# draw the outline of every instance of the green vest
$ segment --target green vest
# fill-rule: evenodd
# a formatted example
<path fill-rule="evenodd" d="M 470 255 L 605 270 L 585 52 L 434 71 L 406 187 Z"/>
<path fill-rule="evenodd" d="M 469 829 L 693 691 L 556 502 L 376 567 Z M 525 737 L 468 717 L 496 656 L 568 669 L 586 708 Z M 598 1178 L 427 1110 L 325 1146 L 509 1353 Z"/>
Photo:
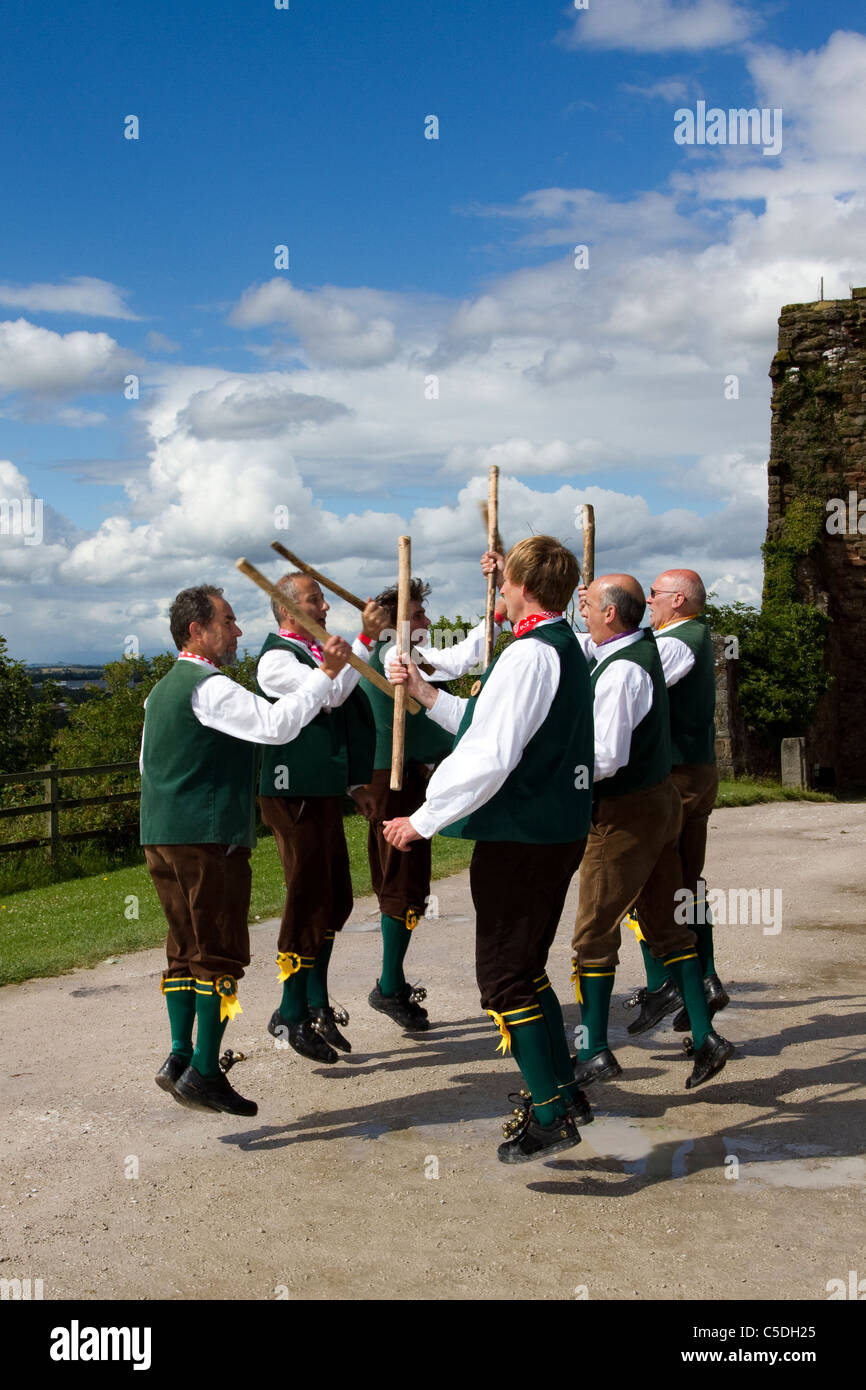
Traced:
<path fill-rule="evenodd" d="M 670 712 L 672 755 L 673 764 L 711 764 L 715 762 L 715 712 L 716 690 L 714 657 L 711 636 L 705 617 L 697 617 L 685 621 L 664 635 L 680 640 L 694 653 L 695 663 L 686 676 L 668 688 Z"/>
<path fill-rule="evenodd" d="M 145 705 L 140 813 L 142 845 L 211 843 L 255 847 L 255 789 L 259 746 L 204 726 L 195 718 L 190 701 L 197 685 L 218 673 L 193 661 L 178 661 L 150 692 Z"/>
<path fill-rule="evenodd" d="M 329 797 L 344 795 L 348 786 L 368 783 L 372 777 L 374 740 L 373 722 L 368 703 L 357 687 L 341 705 L 329 711 L 323 709 L 288 744 L 264 746 L 258 794 L 264 796 Z M 312 655 L 300 644 L 270 632 L 263 645 L 259 659 L 270 650 L 288 650 L 304 665 L 320 670 Z M 275 697 L 264 696 L 273 702 Z"/>
<path fill-rule="evenodd" d="M 607 657 L 601 656 L 590 675 L 593 693 L 601 673 L 616 661 L 633 662 L 649 673 L 652 681 L 653 698 L 650 710 L 632 731 L 628 764 L 614 774 L 601 780 L 596 786 L 596 795 L 602 797 L 622 795 L 659 783 L 671 773 L 671 747 L 668 697 L 661 661 L 651 629 L 642 629 L 642 638 Z"/>
<path fill-rule="evenodd" d="M 516 641 L 536 640 L 554 648 L 560 660 L 560 681 L 546 719 L 524 748 L 521 759 L 496 794 L 477 810 L 442 829 L 441 835 L 484 841 L 507 841 L 534 844 L 571 843 L 587 836 L 591 820 L 594 746 L 591 686 L 585 658 L 568 623 L 563 621 L 535 628 Z M 455 739 L 455 749 L 472 722 L 478 695 L 470 697 Z M 482 689 L 501 656 L 501 652 L 481 678 Z"/>
<path fill-rule="evenodd" d="M 453 737 L 428 717 L 427 709 L 423 708 L 416 714 L 406 714 L 404 762 L 437 763 L 451 752 L 454 742 Z M 394 701 L 367 681 L 364 692 L 372 710 L 376 729 L 374 764 L 376 770 L 391 768 Z M 370 667 L 384 675 L 381 657 L 390 642 L 378 643 L 370 658 Z"/>

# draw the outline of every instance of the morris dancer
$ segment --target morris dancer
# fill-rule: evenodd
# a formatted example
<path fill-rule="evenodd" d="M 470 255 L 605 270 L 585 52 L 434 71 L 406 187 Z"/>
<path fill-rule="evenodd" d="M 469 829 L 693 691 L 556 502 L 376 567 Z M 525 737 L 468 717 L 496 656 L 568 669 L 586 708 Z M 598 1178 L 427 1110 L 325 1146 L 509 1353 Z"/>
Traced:
<path fill-rule="evenodd" d="M 652 633 L 640 627 L 646 600 L 637 580 L 626 574 L 610 574 L 595 580 L 581 599 L 581 612 L 590 630 L 583 649 L 594 662 L 595 781 L 592 823 L 580 873 L 580 896 L 573 941 L 574 977 L 586 1035 L 575 1064 L 575 1078 L 581 1086 L 617 1077 L 622 1071 L 608 1045 L 607 1028 L 623 917 L 634 904 L 650 951 L 680 989 L 694 1034 L 694 1067 L 685 1087 L 692 1088 L 721 1070 L 733 1049 L 711 1027 L 694 933 L 675 919 L 676 894 L 684 882 L 677 848 L 682 822 L 682 803 L 670 776 L 671 752 L 668 700 L 660 658 Z"/>
<path fill-rule="evenodd" d="M 349 918 L 353 904 L 349 859 L 343 826 L 343 798 L 348 790 L 365 816 L 372 811 L 372 799 L 364 787 L 372 775 L 375 732 L 368 702 L 357 689 L 360 674 L 348 664 L 331 684 L 319 713 L 291 743 L 264 750 L 259 790 L 262 819 L 273 831 L 285 876 L 287 894 L 279 932 L 277 961 L 283 986 L 281 1001 L 267 1028 L 273 1036 L 286 1039 L 299 1054 L 327 1064 L 338 1061 L 337 1049 L 350 1053 L 352 1046 L 340 1031 L 328 995 L 328 968 L 335 936 Z M 266 638 L 256 667 L 259 690 L 271 699 L 317 686 L 323 651 L 307 630 L 273 599 L 272 608 L 279 630 Z M 318 581 L 295 571 L 283 577 L 277 586 L 323 628 L 329 608 Z M 362 614 L 362 631 L 351 648 L 363 661 L 388 620 L 386 610 L 369 600 Z"/>
<path fill-rule="evenodd" d="M 171 670 L 154 687 L 147 698 L 141 756 L 141 838 L 148 867 L 168 923 L 167 967 L 161 980 L 171 1026 L 172 1050 L 156 1078 L 157 1085 L 185 1105 L 249 1116 L 257 1114 L 257 1105 L 237 1094 L 219 1067 L 219 1048 L 226 1022 L 240 1012 L 236 985 L 249 961 L 250 852 L 255 843 L 255 776 L 259 744 L 286 744 L 316 715 L 331 692 L 331 682 L 345 664 L 350 648 L 341 638 L 331 638 L 324 648 L 322 668 L 304 689 L 270 704 L 219 673 L 234 660 L 241 631 L 221 588 L 204 585 L 178 593 L 169 613 L 170 628 L 180 655 Z"/>
<path fill-rule="evenodd" d="M 368 836 L 368 857 L 372 882 L 380 908 L 383 949 L 381 972 L 368 1001 L 371 1007 L 391 1017 L 407 1031 L 425 1031 L 430 1027 L 427 1011 L 420 1005 L 427 991 L 409 986 L 402 967 L 416 924 L 424 917 L 429 904 L 432 850 L 428 839 L 417 839 L 403 855 L 389 846 L 382 829 L 384 821 L 412 814 L 423 802 L 431 765 L 440 762 L 453 748 L 452 734 L 427 717 L 426 710 L 406 717 L 403 787 L 399 792 L 390 788 L 394 702 L 370 685 L 364 689 L 372 707 L 376 726 L 374 770 L 369 789 L 373 803 Z M 421 645 L 426 670 L 434 681 L 443 682 L 469 672 L 482 661 L 486 628 L 482 621 L 462 641 L 447 649 Z M 417 577 L 411 581 L 409 615 L 412 643 L 423 643 L 431 624 L 423 606 L 431 588 Z M 372 668 L 386 672 L 396 649 L 392 641 L 380 643 L 370 659 Z M 381 592 L 375 601 L 387 610 L 392 632 L 397 620 L 397 586 Z M 496 614 L 496 631 L 501 628 L 502 614 Z"/>
<path fill-rule="evenodd" d="M 695 931 L 710 1018 L 729 1003 L 729 996 L 714 969 L 713 926 L 706 900 L 706 886 L 703 875 L 709 817 L 715 804 L 719 781 L 715 750 L 715 670 L 711 635 L 703 614 L 707 594 L 700 576 L 692 570 L 671 570 L 659 575 L 649 592 L 648 603 L 669 695 L 672 753 L 672 777 L 683 802 L 683 824 L 678 847 L 683 869 L 683 886 L 691 892 L 694 910 L 688 921 Z M 627 1030 L 634 1035 L 649 1029 L 682 1002 L 675 990 L 673 1006 L 666 997 L 670 992 L 664 975 L 641 940 L 647 985 L 633 997 L 641 1012 Z M 688 1030 L 687 1010 L 680 1008 L 672 1024 L 675 1032 Z"/>
<path fill-rule="evenodd" d="M 580 575 L 575 555 L 550 536 L 532 536 L 511 548 L 501 572 L 498 557 L 489 552 L 482 563 L 497 570 L 503 608 L 514 626 L 515 640 L 496 658 L 464 701 L 428 685 L 408 662 L 408 690 L 429 709 L 430 720 L 456 735 L 454 751 L 430 778 L 424 805 L 412 815 L 385 822 L 386 841 L 400 850 L 437 833 L 476 840 L 469 874 L 476 917 L 476 970 L 481 1002 L 501 1031 L 503 1052 L 510 1047 L 530 1091 L 530 1102 L 505 1130 L 509 1137 L 497 1150 L 501 1162 L 514 1163 L 552 1154 L 581 1142 L 576 1125 L 588 1123 L 592 1113 L 574 1080 L 560 1005 L 546 974 L 546 964 L 571 879 L 580 862 L 590 821 L 593 750 L 591 694 L 586 666 L 570 625 L 561 618 Z M 404 678 L 396 664 L 391 669 L 395 682 Z"/>

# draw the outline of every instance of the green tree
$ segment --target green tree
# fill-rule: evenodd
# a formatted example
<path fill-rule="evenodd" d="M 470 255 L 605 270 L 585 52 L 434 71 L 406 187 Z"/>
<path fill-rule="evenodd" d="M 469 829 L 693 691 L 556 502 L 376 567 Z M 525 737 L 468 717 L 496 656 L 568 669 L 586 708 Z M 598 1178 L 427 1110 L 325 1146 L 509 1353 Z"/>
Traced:
<path fill-rule="evenodd" d="M 0 772 L 17 772 L 37 768 L 48 760 L 52 734 L 50 712 L 50 706 L 57 692 L 54 685 L 46 685 L 39 700 L 34 697 L 31 681 L 23 662 L 9 657 L 6 639 L 0 636 Z"/>
<path fill-rule="evenodd" d="M 708 603 L 706 613 L 712 632 L 735 635 L 739 641 L 738 698 L 742 717 L 770 744 L 784 737 L 803 735 L 808 729 L 821 696 L 829 687 L 833 677 L 825 670 L 823 645 L 830 620 L 813 606 L 786 597 L 766 603 L 760 611 L 741 603 L 717 606 Z"/>

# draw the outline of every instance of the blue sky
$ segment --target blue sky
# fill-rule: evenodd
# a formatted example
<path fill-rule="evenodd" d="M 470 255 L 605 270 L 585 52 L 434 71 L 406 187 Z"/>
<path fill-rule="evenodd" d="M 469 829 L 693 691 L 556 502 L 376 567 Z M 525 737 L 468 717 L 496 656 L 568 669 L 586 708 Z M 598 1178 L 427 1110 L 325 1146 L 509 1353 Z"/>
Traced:
<path fill-rule="evenodd" d="M 0 496 L 43 499 L 42 544 L 0 534 L 0 629 L 22 659 L 108 659 L 133 631 L 146 652 L 167 647 L 166 604 L 188 582 L 224 582 L 255 646 L 267 630 L 267 608 L 232 566 L 239 553 L 265 562 L 270 538 L 280 538 L 352 588 L 369 592 L 391 580 L 399 531 L 413 533 L 416 569 L 434 580 L 433 612 L 479 607 L 477 507 L 489 461 L 500 462 L 505 539 L 546 528 L 581 546 L 573 518 L 583 499 L 596 502 L 600 565 L 633 570 L 647 585 L 667 564 L 692 563 L 724 598 L 759 598 L 769 442 L 769 369 L 781 304 L 816 298 L 822 272 L 828 298 L 865 282 L 866 41 L 860 3 L 758 5 L 726 0 L 591 0 L 586 12 L 564 3 L 312 3 L 164 3 L 130 6 L 85 1 L 5 16 L 0 72 L 0 175 L 6 195 L 0 266 Z M 673 143 L 674 110 L 708 105 L 782 108 L 785 140 L 777 158 L 747 146 L 684 148 Z M 291 508 L 289 535 L 273 530 L 276 505 Z M 351 614 L 335 606 L 332 627 L 351 632 Z M 124 117 L 139 117 L 139 139 L 124 140 Z M 289 246 L 289 269 L 274 268 L 275 245 Z M 424 139 L 425 117 L 438 116 L 439 139 Z M 589 267 L 574 267 L 575 245 L 589 246 Z M 139 377 L 139 399 L 123 397 L 128 374 Z M 739 379 L 734 401 L 722 389 L 731 373 Z M 429 377 L 438 377 L 438 399 L 424 396 Z"/>

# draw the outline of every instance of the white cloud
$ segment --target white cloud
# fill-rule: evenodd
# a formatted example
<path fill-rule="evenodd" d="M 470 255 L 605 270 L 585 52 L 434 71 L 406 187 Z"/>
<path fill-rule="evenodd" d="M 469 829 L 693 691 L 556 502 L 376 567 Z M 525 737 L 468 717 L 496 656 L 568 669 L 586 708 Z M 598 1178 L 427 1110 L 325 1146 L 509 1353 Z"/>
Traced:
<path fill-rule="evenodd" d="M 241 439 L 263 438 L 298 431 L 306 425 L 320 425 L 339 416 L 348 414 L 347 408 L 339 402 L 297 391 L 286 376 L 271 373 L 256 377 L 229 377 L 204 390 L 195 392 L 177 420 L 198 438 Z"/>
<path fill-rule="evenodd" d="M 607 4 L 593 1 L 590 6 L 573 14 L 571 28 L 562 33 L 561 40 L 568 47 L 586 47 L 602 49 L 619 49 L 657 53 L 675 50 L 697 51 L 744 44 L 758 28 L 760 20 L 752 11 L 732 0 L 608 0 Z"/>
<path fill-rule="evenodd" d="M 103 412 L 87 410 L 73 407 L 59 409 L 56 413 L 56 419 L 61 423 L 72 428 L 87 428 L 104 423 L 108 420 L 108 416 Z"/>
<path fill-rule="evenodd" d="M 554 439 L 543 445 L 537 445 L 525 438 L 514 437 L 493 445 L 470 448 L 458 445 L 449 452 L 444 465 L 445 471 L 458 473 L 464 476 L 480 473 L 485 474 L 490 466 L 497 465 L 502 472 L 524 476 L 592 473 L 601 466 L 623 462 L 623 453 L 608 446 L 598 439 L 582 439 L 570 442 Z"/>
<path fill-rule="evenodd" d="M 25 286 L 0 284 L 0 304 L 34 313 L 53 313 L 136 320 L 135 316 L 123 301 L 124 291 L 106 281 L 92 277 L 81 276 L 72 278 L 64 284 L 36 283 Z"/>
<path fill-rule="evenodd" d="M 269 282 L 245 291 L 230 318 L 235 325 L 247 328 L 277 323 L 283 324 L 296 334 L 309 356 L 316 361 L 346 365 L 368 366 L 390 361 L 396 353 L 396 333 L 394 323 L 382 314 L 369 314 L 370 305 L 382 298 L 371 291 L 338 289 L 327 285 L 315 292 L 298 290 L 287 280 L 276 278 Z"/>
<path fill-rule="evenodd" d="M 660 99 L 670 102 L 682 100 L 687 97 L 689 90 L 688 83 L 682 79 L 672 78 L 661 80 L 647 86 L 643 86 L 626 83 L 620 84 L 620 90 L 635 95 L 643 96 L 648 99 Z"/>
<path fill-rule="evenodd" d="M 163 334 L 157 331 L 149 331 L 145 338 L 145 342 L 149 350 L 161 354 L 174 354 L 180 350 L 180 344 Z"/>
<path fill-rule="evenodd" d="M 0 396 L 21 390 L 40 395 L 63 395 L 79 392 L 120 388 L 124 375 L 137 360 L 107 334 L 78 331 L 62 335 L 20 319 L 0 322 Z"/>
<path fill-rule="evenodd" d="M 814 159 L 866 156 L 866 107 L 863 102 L 866 82 L 866 34 L 838 31 L 832 34 L 823 48 L 806 53 L 786 52 L 776 48 L 753 48 L 748 56 L 748 67 L 756 86 L 758 103 L 783 109 L 785 146 Z"/>

